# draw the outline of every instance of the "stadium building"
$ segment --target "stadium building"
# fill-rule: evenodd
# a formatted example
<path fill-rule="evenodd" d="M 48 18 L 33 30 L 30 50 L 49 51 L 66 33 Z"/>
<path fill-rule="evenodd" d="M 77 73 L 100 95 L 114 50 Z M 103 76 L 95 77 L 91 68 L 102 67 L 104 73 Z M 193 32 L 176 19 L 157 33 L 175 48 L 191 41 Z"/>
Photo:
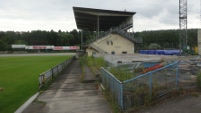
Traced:
<path fill-rule="evenodd" d="M 96 35 L 93 40 L 90 40 L 88 44 L 86 44 L 85 48 L 88 55 L 90 56 L 96 54 L 134 54 L 142 40 L 134 37 L 133 28 L 133 15 L 137 13 L 136 12 L 118 11 L 109 10 L 97 9 L 78 7 L 73 7 L 76 24 L 78 29 L 82 30 L 86 30 L 93 31 Z"/>

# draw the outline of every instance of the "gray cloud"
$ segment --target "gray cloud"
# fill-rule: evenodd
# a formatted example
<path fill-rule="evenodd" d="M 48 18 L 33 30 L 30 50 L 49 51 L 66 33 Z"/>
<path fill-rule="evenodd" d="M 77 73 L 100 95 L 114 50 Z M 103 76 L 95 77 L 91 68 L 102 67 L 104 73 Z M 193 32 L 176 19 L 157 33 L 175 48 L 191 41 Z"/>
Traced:
<path fill-rule="evenodd" d="M 135 24 L 135 30 L 137 31 L 157 29 L 178 28 L 179 16 L 178 12 L 179 12 L 179 0 L 104 0 L 106 1 L 98 0 L 1 0 L 0 9 L 0 30 L 35 30 L 33 29 L 50 30 L 52 29 L 57 30 L 69 30 L 76 29 L 76 27 L 72 6 L 95 8 L 100 9 L 118 10 L 122 11 L 124 10 L 138 12 L 134 17 Z M 195 24 L 200 20 L 200 1 L 196 0 L 188 0 L 188 16 L 190 22 L 188 26 L 192 28 L 196 28 L 200 27 L 199 23 Z"/>

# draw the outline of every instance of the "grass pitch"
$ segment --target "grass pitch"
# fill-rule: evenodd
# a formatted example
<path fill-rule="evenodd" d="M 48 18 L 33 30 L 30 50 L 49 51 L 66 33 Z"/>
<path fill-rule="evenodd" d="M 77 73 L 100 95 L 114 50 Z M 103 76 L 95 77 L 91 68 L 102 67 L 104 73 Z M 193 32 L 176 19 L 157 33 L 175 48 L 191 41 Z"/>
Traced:
<path fill-rule="evenodd" d="M 39 74 L 56 65 L 66 60 L 73 56 L 16 56 L 14 57 L 0 57 L 0 89 L 1 87 L 0 96 L 0 113 L 12 113 L 18 108 L 29 98 L 38 91 L 38 84 L 39 84 L 38 80 Z"/>

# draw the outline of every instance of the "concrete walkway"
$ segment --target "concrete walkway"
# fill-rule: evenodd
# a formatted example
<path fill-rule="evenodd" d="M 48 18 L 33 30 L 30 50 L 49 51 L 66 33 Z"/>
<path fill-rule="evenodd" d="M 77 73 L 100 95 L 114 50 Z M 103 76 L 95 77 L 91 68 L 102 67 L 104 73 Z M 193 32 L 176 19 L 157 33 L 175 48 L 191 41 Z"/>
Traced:
<path fill-rule="evenodd" d="M 56 80 L 50 87 L 49 89 L 40 94 L 36 101 L 35 101 L 22 113 L 111 113 L 111 108 L 110 108 L 108 103 L 100 91 L 96 88 L 94 83 L 81 83 L 80 81 L 81 72 L 81 68 L 78 61 L 74 61 L 65 71 Z"/>

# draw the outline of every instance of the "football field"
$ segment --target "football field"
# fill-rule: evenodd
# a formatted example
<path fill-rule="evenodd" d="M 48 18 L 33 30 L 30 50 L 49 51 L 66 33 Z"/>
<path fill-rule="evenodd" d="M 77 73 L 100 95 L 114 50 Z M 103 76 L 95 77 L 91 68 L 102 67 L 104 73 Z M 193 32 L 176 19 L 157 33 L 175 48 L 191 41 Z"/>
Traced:
<path fill-rule="evenodd" d="M 47 56 L 49 55 L 42 56 L 44 55 L 40 55 L 38 56 L 4 56 L 0 57 L 0 108 L 0 113 L 12 113 L 21 106 L 24 102 L 38 91 L 38 80 L 39 74 L 60 63 L 68 59 L 73 56 L 67 55 L 60 55 L 62 56 L 56 55 Z"/>

